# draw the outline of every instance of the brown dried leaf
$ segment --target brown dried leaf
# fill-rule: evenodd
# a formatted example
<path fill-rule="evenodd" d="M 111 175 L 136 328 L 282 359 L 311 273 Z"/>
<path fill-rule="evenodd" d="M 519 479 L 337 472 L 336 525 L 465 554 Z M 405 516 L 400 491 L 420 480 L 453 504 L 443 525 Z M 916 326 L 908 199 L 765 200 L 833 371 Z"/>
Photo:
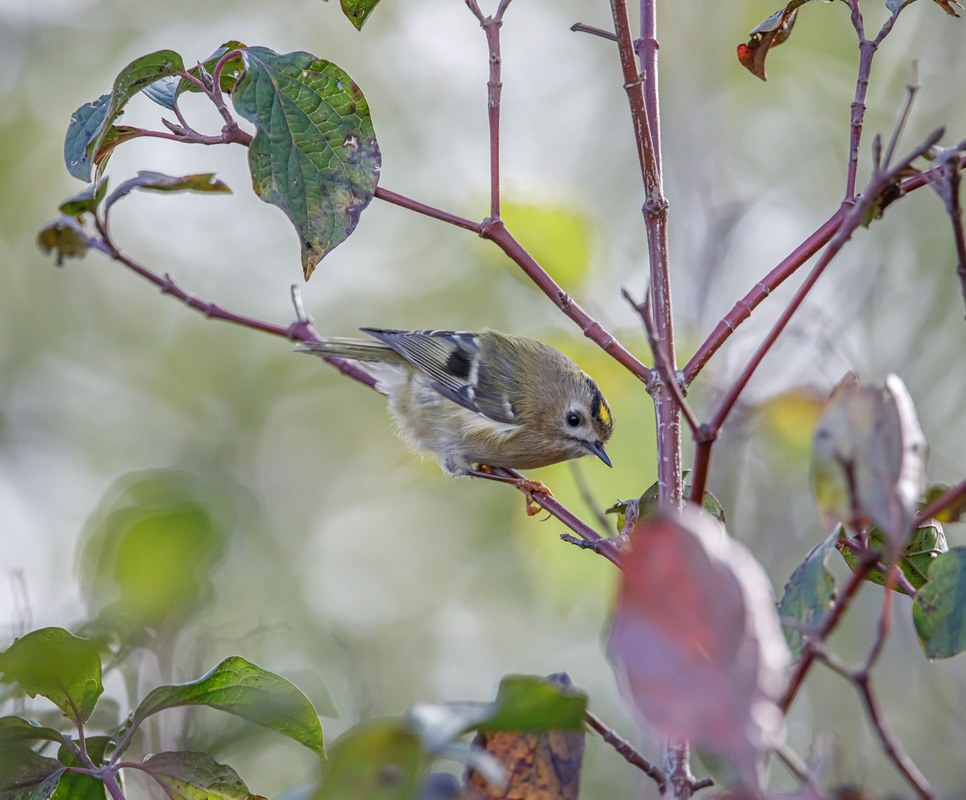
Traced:
<path fill-rule="evenodd" d="M 489 783 L 477 772 L 470 770 L 466 784 L 477 791 L 472 796 L 478 800 L 577 800 L 584 746 L 584 733 L 572 731 L 553 731 L 542 733 L 502 732 L 490 733 L 479 732 L 472 743 L 489 751 L 501 762 L 508 776 L 507 783 L 502 786 Z"/>

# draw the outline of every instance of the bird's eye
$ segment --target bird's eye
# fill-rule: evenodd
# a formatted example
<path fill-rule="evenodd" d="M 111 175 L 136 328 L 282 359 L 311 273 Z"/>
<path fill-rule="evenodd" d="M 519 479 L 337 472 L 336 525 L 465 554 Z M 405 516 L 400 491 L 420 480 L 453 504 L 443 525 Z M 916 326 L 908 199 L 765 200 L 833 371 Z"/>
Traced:
<path fill-rule="evenodd" d="M 574 411 L 572 411 L 567 414 L 566 420 L 567 424 L 571 427 L 578 427 L 581 423 L 581 418 L 580 414 Z"/>

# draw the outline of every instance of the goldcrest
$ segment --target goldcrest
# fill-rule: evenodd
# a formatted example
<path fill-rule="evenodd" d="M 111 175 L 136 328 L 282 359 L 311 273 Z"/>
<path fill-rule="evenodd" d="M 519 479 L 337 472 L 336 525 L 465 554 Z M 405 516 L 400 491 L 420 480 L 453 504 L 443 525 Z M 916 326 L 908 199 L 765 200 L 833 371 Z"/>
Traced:
<path fill-rule="evenodd" d="M 542 342 L 487 330 L 477 333 L 450 331 L 405 331 L 363 328 L 373 339 L 327 338 L 301 343 L 298 350 L 353 362 L 376 380 L 376 389 L 388 398 L 388 407 L 400 433 L 414 450 L 431 452 L 446 472 L 457 477 L 474 471 L 474 465 L 527 470 L 591 454 L 612 466 L 604 447 L 614 428 L 609 406 L 594 381 L 566 356 Z"/>

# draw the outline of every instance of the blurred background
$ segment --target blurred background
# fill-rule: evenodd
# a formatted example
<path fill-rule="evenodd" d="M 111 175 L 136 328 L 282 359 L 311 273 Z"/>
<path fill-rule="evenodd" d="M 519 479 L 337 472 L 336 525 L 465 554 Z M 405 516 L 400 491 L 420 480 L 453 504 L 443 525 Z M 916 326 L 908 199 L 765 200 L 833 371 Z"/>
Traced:
<path fill-rule="evenodd" d="M 327 742 L 362 719 L 402 713 L 413 702 L 490 699 L 503 674 L 567 672 L 589 695 L 591 708 L 655 760 L 661 745 L 640 735 L 622 705 L 601 645 L 616 575 L 608 561 L 559 542 L 560 523 L 525 516 L 522 496 L 507 487 L 446 478 L 394 438 L 382 398 L 274 338 L 202 318 L 96 253 L 58 269 L 35 246 L 36 231 L 81 187 L 63 168 L 63 136 L 73 110 L 109 90 L 119 69 L 142 54 L 169 47 L 193 64 L 230 38 L 284 52 L 302 49 L 341 65 L 367 94 L 383 156 L 382 186 L 471 219 L 487 215 L 486 40 L 460 0 L 385 1 L 358 34 L 333 2 L 0 0 L 0 647 L 42 625 L 126 631 L 144 643 L 124 674 L 112 672 L 101 710 L 107 725 L 159 681 L 193 680 L 233 653 L 295 681 L 321 712 Z M 739 67 L 734 48 L 776 7 L 763 0 L 661 5 L 661 114 L 680 363 L 740 297 L 835 210 L 843 194 L 857 49 L 844 5 L 803 7 L 792 39 L 769 56 L 767 84 Z M 761 559 L 779 595 L 793 569 L 822 537 L 808 483 L 809 436 L 821 400 L 849 368 L 875 382 L 896 371 L 909 386 L 931 445 L 930 480 L 954 483 L 966 475 L 966 327 L 948 220 L 935 193 L 921 189 L 853 238 L 753 379 L 715 452 L 710 486 L 726 508 L 730 531 Z M 574 21 L 609 28 L 609 4 L 559 0 L 512 3 L 503 26 L 503 170 L 507 224 L 564 288 L 643 360 L 651 361 L 638 321 L 619 293 L 644 294 L 646 267 L 641 184 L 615 48 L 606 40 L 569 32 Z M 544 339 L 565 351 L 598 380 L 614 411 L 613 471 L 591 460 L 533 472 L 587 520 L 617 500 L 637 496 L 655 480 L 653 418 L 648 395 L 520 277 L 495 248 L 464 232 L 374 200 L 352 237 L 324 260 L 301 295 L 321 334 L 352 335 L 359 326 L 476 329 L 485 326 Z M 253 197 L 242 147 L 205 148 L 139 140 L 118 149 L 108 166 L 115 185 L 141 168 L 175 174 L 214 171 L 235 190 L 231 196 L 134 194 L 115 209 L 112 229 L 125 252 L 206 300 L 285 326 L 293 319 L 288 287 L 301 281 L 298 239 L 281 212 Z M 966 137 L 965 24 L 926 1 L 909 6 L 876 57 L 858 183 L 867 181 L 872 134 L 890 135 L 904 98 L 912 59 L 919 59 L 920 90 L 901 152 L 944 123 L 949 145 Z M 966 733 L 966 660 L 929 664 L 916 643 L 908 599 L 901 597 L 878 679 L 884 710 L 918 766 L 946 796 L 966 796 L 957 750 Z M 829 782 L 856 782 L 878 791 L 905 790 L 868 729 L 854 692 L 838 678 L 816 669 L 789 718 L 791 744 L 802 754 L 820 753 Z M 252 791 L 271 797 L 309 785 L 318 768 L 307 749 L 204 710 L 155 731 L 157 748 L 187 741 L 237 769 Z M 699 377 L 690 397 L 707 416 L 795 288 L 789 284 L 758 309 Z M 583 797 L 657 796 L 654 786 L 590 736 Z M 834 644 L 846 660 L 864 658 L 882 593 L 868 586 Z M 142 97 L 133 101 L 121 122 L 159 128 L 160 108 Z M 215 133 L 219 119 L 194 95 L 184 105 L 196 128 Z M 866 4 L 870 32 L 886 18 L 882 4 Z M 949 527 L 950 546 L 966 544 L 959 526 Z M 794 786 L 777 766 L 776 786 Z"/>

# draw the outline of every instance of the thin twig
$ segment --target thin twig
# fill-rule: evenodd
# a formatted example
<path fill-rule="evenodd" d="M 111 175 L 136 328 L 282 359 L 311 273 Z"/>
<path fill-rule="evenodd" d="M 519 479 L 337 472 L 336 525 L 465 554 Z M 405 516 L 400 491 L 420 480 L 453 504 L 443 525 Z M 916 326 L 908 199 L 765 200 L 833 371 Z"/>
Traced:
<path fill-rule="evenodd" d="M 656 782 L 659 788 L 663 787 L 665 779 L 663 774 L 659 768 L 643 756 L 628 742 L 591 712 L 587 711 L 585 715 L 585 720 L 590 728 L 599 734 L 605 743 L 609 745 L 628 762 L 642 771 Z"/>
<path fill-rule="evenodd" d="M 581 23 L 574 23 L 570 29 L 571 31 L 585 33 L 616 42 L 617 38 L 613 32 L 603 29 Z"/>
<path fill-rule="evenodd" d="M 910 80 L 906 87 L 907 95 L 891 138 L 883 159 L 883 169 L 887 169 L 894 155 L 903 131 L 910 115 L 915 98 L 919 90 L 918 75 L 918 61 L 913 61 L 911 65 Z"/>
<path fill-rule="evenodd" d="M 611 522 L 601 510 L 599 505 L 594 497 L 579 460 L 574 459 L 567 462 L 569 466 L 578 492 L 600 526 L 605 530 L 610 527 Z"/>
<path fill-rule="evenodd" d="M 721 403 L 710 423 L 711 429 L 718 432 L 765 355 L 769 352 L 788 323 L 830 263 L 839 253 L 857 228 L 865 221 L 866 215 L 884 190 L 895 182 L 913 161 L 929 150 L 942 135 L 941 129 L 934 132 L 894 168 L 874 177 L 859 201 L 848 212 L 817 263 L 796 292 Z"/>
<path fill-rule="evenodd" d="M 695 437 L 699 435 L 701 424 L 687 402 L 682 389 L 680 376 L 671 371 L 667 356 L 658 339 L 650 307 L 649 293 L 640 303 L 635 301 L 626 288 L 622 288 L 622 296 L 631 305 L 641 318 L 653 356 L 655 368 L 658 372 L 663 383 L 669 390 Z"/>
<path fill-rule="evenodd" d="M 871 678 L 867 673 L 855 676 L 854 681 L 865 704 L 868 716 L 886 754 L 922 800 L 936 800 L 936 795 L 925 777 L 905 751 L 901 743 L 889 727 L 882 713 L 872 686 Z"/>
<path fill-rule="evenodd" d="M 809 772 L 807 765 L 786 745 L 782 745 L 776 748 L 774 752 L 776 756 L 795 778 L 814 792 L 816 797 L 821 796 Z"/>
<path fill-rule="evenodd" d="M 651 377 L 651 370 L 634 356 L 610 333 L 565 292 L 514 237 L 501 220 L 487 220 L 482 226 L 480 235 L 498 245 L 508 257 L 516 263 L 533 283 L 570 319 L 577 324 L 585 336 L 592 341 L 647 385 Z"/>

